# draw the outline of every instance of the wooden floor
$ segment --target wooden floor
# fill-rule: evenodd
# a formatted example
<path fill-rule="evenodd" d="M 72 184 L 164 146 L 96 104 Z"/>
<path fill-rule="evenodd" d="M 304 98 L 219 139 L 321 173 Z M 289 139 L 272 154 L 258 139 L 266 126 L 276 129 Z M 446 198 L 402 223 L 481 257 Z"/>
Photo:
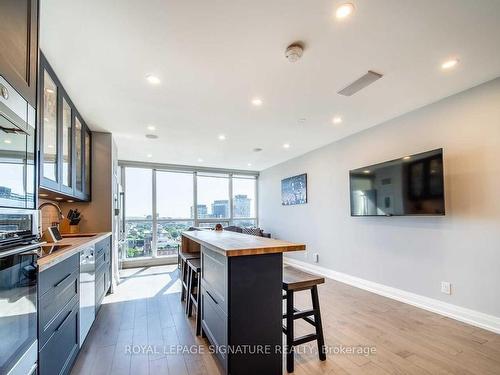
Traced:
<path fill-rule="evenodd" d="M 467 374 L 500 375 L 500 336 L 441 316 L 328 279 L 319 289 L 325 339 L 331 353 L 325 362 L 318 361 L 313 345 L 304 345 L 296 358 L 295 374 Z M 124 270 L 122 282 L 114 295 L 107 296 L 96 321 L 82 349 L 72 371 L 73 375 L 115 374 L 126 375 L 154 374 L 187 375 L 216 375 L 220 373 L 214 359 L 209 352 L 169 354 L 177 345 L 200 346 L 207 350 L 206 340 L 194 336 L 194 320 L 186 318 L 179 299 L 180 283 L 175 265 L 156 267 Z M 297 307 L 310 306 L 309 295 L 304 292 L 297 295 Z M 309 332 L 312 327 L 306 323 L 296 321 L 297 334 Z M 375 355 L 347 354 L 343 350 L 359 350 L 376 350 Z"/>

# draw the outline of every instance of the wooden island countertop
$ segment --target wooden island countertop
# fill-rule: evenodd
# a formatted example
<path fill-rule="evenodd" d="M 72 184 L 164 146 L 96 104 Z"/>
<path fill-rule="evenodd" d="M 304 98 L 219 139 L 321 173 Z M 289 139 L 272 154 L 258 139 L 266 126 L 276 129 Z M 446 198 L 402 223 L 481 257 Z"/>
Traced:
<path fill-rule="evenodd" d="M 186 231 L 182 233 L 183 239 L 183 250 L 189 252 L 197 252 L 200 250 L 198 244 L 206 247 L 223 255 L 228 257 L 280 253 L 295 251 L 301 251 L 306 249 L 305 244 L 292 243 L 287 241 L 267 238 L 227 231 L 203 230 L 201 231 Z M 186 242 L 185 238 L 191 240 Z M 192 244 L 193 240 L 196 244 Z"/>

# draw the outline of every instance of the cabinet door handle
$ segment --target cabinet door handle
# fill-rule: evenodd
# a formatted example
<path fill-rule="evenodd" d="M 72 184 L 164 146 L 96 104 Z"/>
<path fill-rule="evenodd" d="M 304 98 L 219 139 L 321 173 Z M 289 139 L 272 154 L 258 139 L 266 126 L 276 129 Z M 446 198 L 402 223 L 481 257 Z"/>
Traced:
<path fill-rule="evenodd" d="M 70 311 L 66 316 L 62 322 L 60 323 L 56 329 L 56 331 L 57 333 L 60 329 L 65 323 L 68 319 L 72 313 L 72 311 Z"/>
<path fill-rule="evenodd" d="M 206 292 L 211 299 L 217 304 L 218 304 L 218 303 L 214 297 L 206 290 Z"/>
<path fill-rule="evenodd" d="M 67 275 L 61 280 L 54 285 L 54 288 L 57 288 L 59 286 L 67 279 L 71 276 L 71 273 Z"/>

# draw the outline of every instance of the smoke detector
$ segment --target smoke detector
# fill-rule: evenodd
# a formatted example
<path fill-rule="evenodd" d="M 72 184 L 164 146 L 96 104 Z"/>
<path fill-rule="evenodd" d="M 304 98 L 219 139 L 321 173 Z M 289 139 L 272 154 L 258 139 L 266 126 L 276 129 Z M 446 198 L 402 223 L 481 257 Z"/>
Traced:
<path fill-rule="evenodd" d="M 288 61 L 293 63 L 297 61 L 302 57 L 303 51 L 303 47 L 301 44 L 297 43 L 293 43 L 286 48 L 285 55 Z"/>

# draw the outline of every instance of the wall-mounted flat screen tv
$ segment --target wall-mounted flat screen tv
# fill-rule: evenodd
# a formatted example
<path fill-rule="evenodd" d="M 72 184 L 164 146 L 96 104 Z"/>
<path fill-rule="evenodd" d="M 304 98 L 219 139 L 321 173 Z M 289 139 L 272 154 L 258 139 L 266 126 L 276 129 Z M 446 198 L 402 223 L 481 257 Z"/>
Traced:
<path fill-rule="evenodd" d="M 437 149 L 413 155 L 409 155 L 393 160 L 356 169 L 350 171 L 350 199 L 352 216 L 394 216 L 417 215 L 445 215 L 445 209 L 443 163 L 443 149 Z"/>

